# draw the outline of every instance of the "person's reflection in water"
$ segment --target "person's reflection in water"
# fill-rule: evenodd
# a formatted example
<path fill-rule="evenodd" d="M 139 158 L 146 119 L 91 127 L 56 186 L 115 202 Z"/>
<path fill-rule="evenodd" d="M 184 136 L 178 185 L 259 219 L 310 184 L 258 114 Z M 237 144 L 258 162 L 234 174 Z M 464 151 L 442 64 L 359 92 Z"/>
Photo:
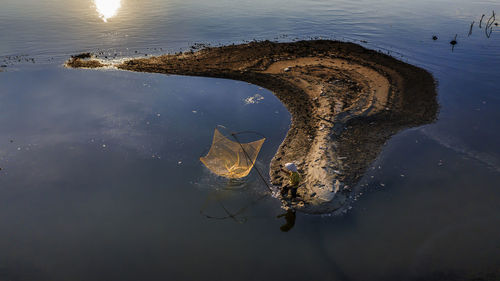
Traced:
<path fill-rule="evenodd" d="M 280 230 L 283 232 L 287 232 L 293 228 L 295 224 L 296 216 L 295 210 L 294 209 L 290 209 L 285 213 L 277 216 L 277 218 L 285 217 L 286 221 L 286 222 L 284 225 L 280 226 Z"/>

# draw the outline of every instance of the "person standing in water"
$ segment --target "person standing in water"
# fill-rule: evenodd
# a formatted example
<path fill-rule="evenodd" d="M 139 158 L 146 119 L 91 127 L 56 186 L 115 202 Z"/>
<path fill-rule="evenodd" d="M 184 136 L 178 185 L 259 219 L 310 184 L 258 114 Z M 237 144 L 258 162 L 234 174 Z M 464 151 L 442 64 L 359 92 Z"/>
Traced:
<path fill-rule="evenodd" d="M 284 185 L 281 190 L 281 194 L 283 198 L 287 197 L 288 195 L 288 191 L 290 190 L 292 199 L 296 198 L 297 194 L 297 190 L 299 186 L 301 179 L 300 175 L 296 166 L 294 163 L 286 163 L 285 165 L 285 169 L 282 170 L 289 174 L 289 182 Z"/>

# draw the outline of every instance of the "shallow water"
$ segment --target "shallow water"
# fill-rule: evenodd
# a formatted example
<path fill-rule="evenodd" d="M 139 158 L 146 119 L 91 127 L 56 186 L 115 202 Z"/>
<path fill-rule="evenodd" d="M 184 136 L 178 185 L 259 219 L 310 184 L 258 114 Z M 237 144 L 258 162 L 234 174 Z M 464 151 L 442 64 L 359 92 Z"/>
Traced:
<path fill-rule="evenodd" d="M 495 26 L 489 39 L 484 34 L 484 22 L 494 10 L 500 13 L 500 4 L 495 1 L 301 1 L 198 1 L 122 0 L 114 16 L 103 20 L 92 1 L 59 1 L 4 0 L 0 7 L 0 62 L 3 66 L 0 81 L 0 280 L 263 280 L 446 280 L 500 277 L 500 189 L 500 132 L 498 128 L 500 97 L 500 30 Z M 270 197 L 254 171 L 244 184 L 229 184 L 211 175 L 197 159 L 208 151 L 214 127 L 220 123 L 235 131 L 254 130 L 268 137 L 256 165 L 267 174 L 267 166 L 288 128 L 290 116 L 271 92 L 246 83 L 228 80 L 132 73 L 112 70 L 98 71 L 64 69 L 61 64 L 72 54 L 84 51 L 102 52 L 107 58 L 148 55 L 188 49 L 194 43 L 223 44 L 255 39 L 290 41 L 314 37 L 354 41 L 429 70 L 438 82 L 440 117 L 434 124 L 401 132 L 392 138 L 358 185 L 364 191 L 344 216 L 314 216 L 298 214 L 293 228 L 286 233 L 279 230 L 285 222 L 278 201 Z M 265 98 L 254 105 L 244 101 L 258 93 Z M 458 43 L 452 51 L 449 41 L 457 34 Z M 481 30 L 478 26 L 482 14 L 486 14 Z M 475 23 L 471 36 L 467 36 L 473 19 Z"/>

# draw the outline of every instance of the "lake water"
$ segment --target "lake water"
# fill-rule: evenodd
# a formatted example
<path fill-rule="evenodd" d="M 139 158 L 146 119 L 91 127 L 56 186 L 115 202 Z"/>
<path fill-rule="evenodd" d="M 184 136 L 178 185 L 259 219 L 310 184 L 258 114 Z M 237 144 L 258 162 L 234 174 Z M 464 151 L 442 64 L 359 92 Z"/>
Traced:
<path fill-rule="evenodd" d="M 0 127 L 0 280 L 473 280 L 500 280 L 500 271 L 500 71 L 500 29 L 494 25 L 488 39 L 484 27 L 493 10 L 500 12 L 500 2 L 491 0 L 479 1 L 390 1 L 378 0 L 344 1 L 152 0 L 68 1 L 0 0 Z M 188 49 L 194 43 L 224 44 L 266 39 L 288 41 L 321 37 L 356 42 L 431 71 L 438 83 L 439 118 L 434 124 L 405 130 L 391 139 L 358 185 L 364 192 L 343 216 L 297 214 L 294 227 L 286 233 L 279 229 L 285 222 L 279 201 L 270 196 L 254 171 L 244 183 L 231 184 L 214 177 L 197 159 L 209 149 L 214 127 L 221 124 L 235 131 L 255 130 L 268 137 L 256 164 L 267 175 L 268 164 L 287 131 L 291 116 L 271 92 L 247 83 L 230 80 L 134 73 L 112 70 L 99 71 L 66 69 L 61 65 L 72 54 L 84 51 L 102 52 L 110 58 L 151 55 Z M 449 43 L 457 34 L 458 44 L 452 49 Z M 247 98 L 263 96 L 254 104 Z M 482 29 L 478 26 L 483 13 Z M 472 35 L 468 35 L 473 20 Z"/>

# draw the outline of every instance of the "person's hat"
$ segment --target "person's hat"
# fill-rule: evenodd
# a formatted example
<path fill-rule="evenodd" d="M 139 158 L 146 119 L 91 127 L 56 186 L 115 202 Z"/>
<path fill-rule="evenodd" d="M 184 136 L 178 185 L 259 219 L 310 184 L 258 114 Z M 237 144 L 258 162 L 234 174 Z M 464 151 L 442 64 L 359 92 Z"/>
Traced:
<path fill-rule="evenodd" d="M 296 165 L 293 163 L 286 163 L 285 166 L 286 169 L 292 172 L 298 172 Z"/>

